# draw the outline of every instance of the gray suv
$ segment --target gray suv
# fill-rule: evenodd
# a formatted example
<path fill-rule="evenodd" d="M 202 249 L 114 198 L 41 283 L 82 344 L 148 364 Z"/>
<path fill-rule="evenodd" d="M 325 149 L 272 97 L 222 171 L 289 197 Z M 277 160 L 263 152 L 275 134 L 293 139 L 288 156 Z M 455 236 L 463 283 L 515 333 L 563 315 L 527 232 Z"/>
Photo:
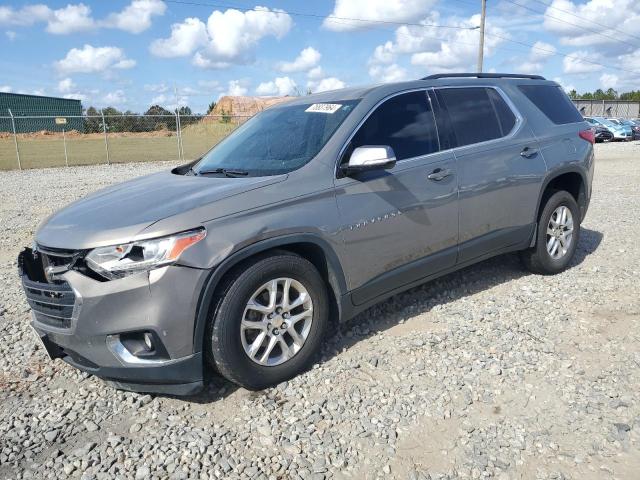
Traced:
<path fill-rule="evenodd" d="M 332 322 L 345 321 L 387 297 L 466 266 L 506 252 L 520 251 L 526 267 L 539 274 L 560 273 L 572 260 L 590 198 L 594 163 L 592 131 L 558 85 L 539 76 L 498 74 L 446 74 L 409 82 L 339 90 L 297 98 L 259 113 L 196 162 L 112 186 L 81 199 L 46 219 L 37 231 L 33 248 L 26 248 L 19 256 L 19 271 L 33 315 L 32 325 L 49 355 L 102 378 L 121 389 L 189 395 L 201 389 L 207 368 L 248 389 L 260 389 L 283 381 L 310 367 Z"/>

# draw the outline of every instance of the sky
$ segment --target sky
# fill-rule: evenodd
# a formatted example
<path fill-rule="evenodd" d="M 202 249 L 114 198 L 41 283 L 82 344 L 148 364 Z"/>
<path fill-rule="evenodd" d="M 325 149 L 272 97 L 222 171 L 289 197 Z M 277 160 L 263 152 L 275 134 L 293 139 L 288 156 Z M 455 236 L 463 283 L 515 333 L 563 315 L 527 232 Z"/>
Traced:
<path fill-rule="evenodd" d="M 173 110 L 177 105 L 189 105 L 194 112 L 205 112 L 209 103 L 224 95 L 293 95 L 345 87 L 414 79 L 438 72 L 475 71 L 479 38 L 480 0 L 317 0 L 304 2 L 289 0 L 165 0 L 58 1 L 36 2 L 3 0 L 0 6 L 0 91 L 80 98 L 85 108 L 111 106 L 140 113 L 155 103 Z M 567 90 L 588 91 L 613 88 L 621 92 L 640 88 L 640 11 L 635 0 L 488 0 L 484 71 L 535 73 L 557 81 Z"/>

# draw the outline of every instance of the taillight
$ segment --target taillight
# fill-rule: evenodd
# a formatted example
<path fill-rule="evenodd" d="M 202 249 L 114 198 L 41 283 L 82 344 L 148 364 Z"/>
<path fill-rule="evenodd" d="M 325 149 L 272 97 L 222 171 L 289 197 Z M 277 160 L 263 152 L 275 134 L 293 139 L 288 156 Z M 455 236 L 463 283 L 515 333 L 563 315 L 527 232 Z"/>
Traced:
<path fill-rule="evenodd" d="M 593 144 L 595 143 L 595 134 L 593 130 L 591 129 L 587 129 L 579 132 L 579 137 Z"/>

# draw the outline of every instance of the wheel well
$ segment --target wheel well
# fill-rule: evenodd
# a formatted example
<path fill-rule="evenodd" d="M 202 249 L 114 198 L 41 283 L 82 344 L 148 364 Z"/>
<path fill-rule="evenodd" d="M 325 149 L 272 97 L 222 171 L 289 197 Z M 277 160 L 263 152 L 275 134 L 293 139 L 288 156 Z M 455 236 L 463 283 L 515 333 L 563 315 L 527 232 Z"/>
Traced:
<path fill-rule="evenodd" d="M 586 204 L 586 196 L 584 180 L 580 174 L 576 172 L 569 172 L 560 175 L 552 179 L 547 185 L 544 190 L 538 210 L 538 218 L 547 200 L 553 193 L 555 191 L 561 190 L 566 191 L 572 195 L 576 201 L 583 215 Z"/>
<path fill-rule="evenodd" d="M 340 288 L 336 274 L 331 267 L 324 251 L 319 245 L 309 242 L 296 242 L 294 243 L 280 245 L 257 252 L 241 260 L 229 268 L 219 280 L 216 285 L 214 295 L 218 295 L 225 285 L 225 280 L 236 271 L 245 267 L 247 264 L 252 263 L 258 258 L 263 258 L 274 254 L 286 252 L 295 254 L 300 256 L 311 262 L 318 271 L 325 282 L 327 290 L 330 309 L 329 314 L 329 318 L 331 322 L 339 323 L 340 314 L 341 314 L 339 303 Z"/>

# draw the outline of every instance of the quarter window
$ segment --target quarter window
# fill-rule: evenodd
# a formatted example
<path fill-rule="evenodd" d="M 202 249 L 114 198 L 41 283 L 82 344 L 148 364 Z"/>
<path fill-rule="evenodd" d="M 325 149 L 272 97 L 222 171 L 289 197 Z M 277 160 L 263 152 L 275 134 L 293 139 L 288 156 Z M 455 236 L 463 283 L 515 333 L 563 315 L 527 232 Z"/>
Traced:
<path fill-rule="evenodd" d="M 391 98 L 378 107 L 367 119 L 351 140 L 351 150 L 361 146 L 370 145 L 387 145 L 393 149 L 397 160 L 401 160 L 430 154 L 439 150 L 439 143 L 433 114 L 425 91 L 418 91 L 398 95 Z"/>
<path fill-rule="evenodd" d="M 560 87 L 552 85 L 522 85 L 518 87 L 532 103 L 548 117 L 554 124 L 566 124 L 579 122 L 583 121 L 582 117 L 572 102 Z"/>
<path fill-rule="evenodd" d="M 497 139 L 507 135 L 513 128 L 516 122 L 516 117 L 499 93 L 494 88 L 473 87 L 475 88 L 446 88 L 438 90 L 448 112 L 457 141 L 457 146 L 462 146 Z"/>

